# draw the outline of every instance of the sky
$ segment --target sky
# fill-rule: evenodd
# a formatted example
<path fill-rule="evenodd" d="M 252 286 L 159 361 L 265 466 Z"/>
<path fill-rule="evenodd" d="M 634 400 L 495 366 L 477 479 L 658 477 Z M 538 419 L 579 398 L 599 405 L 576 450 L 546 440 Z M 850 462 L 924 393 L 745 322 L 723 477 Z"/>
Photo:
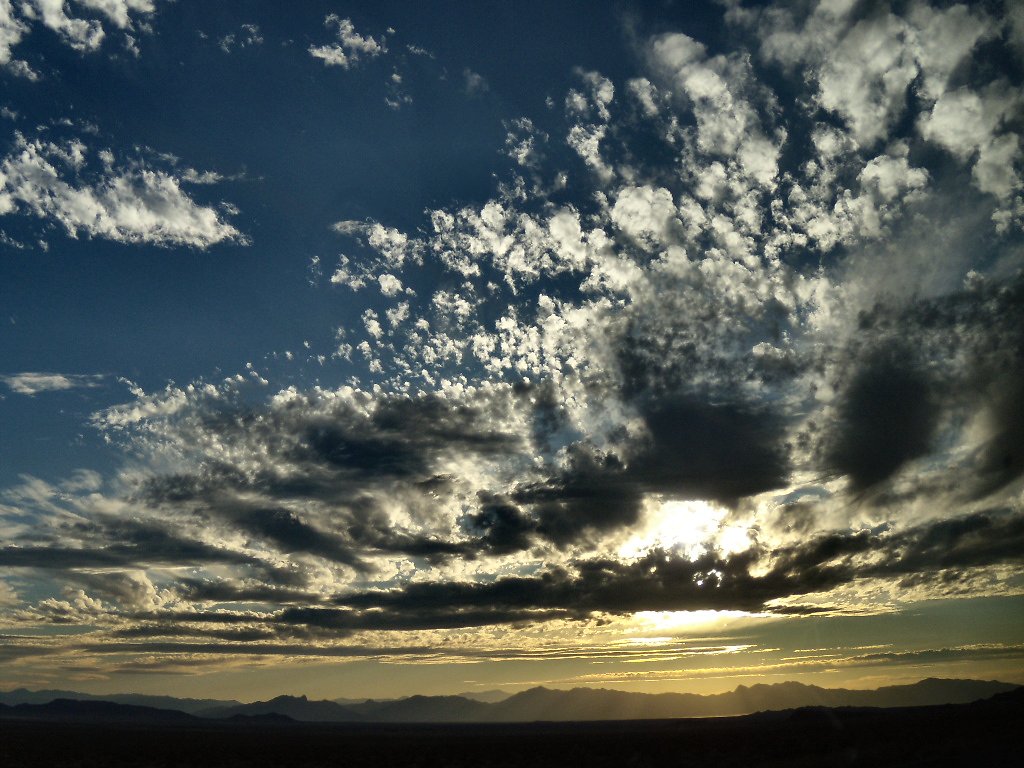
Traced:
<path fill-rule="evenodd" d="M 311 2 L 152 0 L 0 0 L 0 686 L 256 699 L 287 693 L 327 698 L 576 686 L 706 693 L 783 680 L 862 689 L 938 676 L 1024 681 L 1024 9 L 1020 3 L 870 2 Z"/>

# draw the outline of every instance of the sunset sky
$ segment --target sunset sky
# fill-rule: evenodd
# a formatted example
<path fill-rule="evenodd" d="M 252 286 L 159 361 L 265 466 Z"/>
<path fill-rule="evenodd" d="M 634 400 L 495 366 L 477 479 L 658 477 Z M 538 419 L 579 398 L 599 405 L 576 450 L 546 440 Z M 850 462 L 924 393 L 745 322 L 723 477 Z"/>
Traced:
<path fill-rule="evenodd" d="M 823 2 L 275 2 L 271 0 L 0 0 L 0 686 L 255 699 L 286 693 L 328 698 L 591 685 L 637 691 L 719 691 L 792 679 L 829 687 L 873 687 L 934 676 L 1024 680 L 1024 3 Z"/>

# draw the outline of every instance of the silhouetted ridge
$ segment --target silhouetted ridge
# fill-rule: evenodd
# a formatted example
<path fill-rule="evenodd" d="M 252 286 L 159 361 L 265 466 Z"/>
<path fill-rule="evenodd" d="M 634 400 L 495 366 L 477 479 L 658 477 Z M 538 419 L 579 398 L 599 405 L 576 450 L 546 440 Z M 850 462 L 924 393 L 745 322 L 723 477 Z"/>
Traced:
<path fill-rule="evenodd" d="M 538 686 L 493 702 L 473 700 L 464 696 L 414 696 L 391 700 L 366 700 L 343 704 L 327 700 L 311 700 L 304 696 L 282 695 L 267 701 L 206 708 L 194 713 L 200 717 L 222 719 L 279 717 L 305 722 L 462 723 L 671 719 L 716 716 L 729 716 L 805 708 L 886 708 L 968 703 L 1000 694 L 1013 695 L 1016 685 L 992 681 L 928 679 L 913 684 L 885 687 L 874 690 L 829 689 L 793 682 L 770 684 L 741 685 L 731 692 L 709 695 L 686 693 L 646 694 L 599 688 L 552 689 Z M 0 716 L 11 717 L 21 707 L 34 707 L 35 716 L 58 716 L 64 706 L 68 717 L 153 717 L 152 713 L 171 712 L 173 716 L 189 716 L 175 708 L 163 709 L 118 704 L 111 702 L 57 700 L 48 704 L 23 704 L 0 711 Z"/>
<path fill-rule="evenodd" d="M 160 722 L 165 723 L 198 721 L 194 716 L 177 710 L 119 704 L 114 702 L 96 701 L 86 701 L 70 699 L 57 699 L 44 704 L 20 704 L 12 706 L 1 705 L 0 716 L 7 718 L 39 720 L 126 722 Z"/>
<path fill-rule="evenodd" d="M 201 711 L 200 716 L 214 718 L 229 718 L 239 715 L 251 717 L 276 714 L 285 716 L 293 720 L 311 722 L 336 722 L 359 721 L 365 719 L 350 706 L 345 706 L 329 700 L 309 700 L 305 695 L 297 696 L 282 695 L 265 702 L 257 702 L 227 707 L 217 707 Z"/>
<path fill-rule="evenodd" d="M 241 702 L 234 700 L 180 698 L 169 696 L 121 693 L 97 695 L 58 689 L 47 689 L 34 691 L 23 688 L 18 688 L 13 690 L 0 692 L 0 703 L 9 705 L 26 704 L 45 704 L 57 699 L 69 699 L 83 701 L 106 701 L 135 706 L 145 706 L 162 709 L 175 709 L 192 714 L 215 707 L 238 706 Z"/>

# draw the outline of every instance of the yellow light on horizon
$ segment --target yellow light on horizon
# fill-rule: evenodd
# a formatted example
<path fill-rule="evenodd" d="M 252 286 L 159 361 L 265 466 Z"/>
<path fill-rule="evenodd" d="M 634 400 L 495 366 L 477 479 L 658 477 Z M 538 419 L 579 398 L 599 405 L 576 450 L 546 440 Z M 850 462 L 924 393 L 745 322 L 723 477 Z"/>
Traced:
<path fill-rule="evenodd" d="M 675 631 L 711 630 L 718 629 L 724 624 L 739 620 L 759 618 L 759 614 L 733 610 L 694 610 L 692 611 L 642 611 L 634 613 L 632 619 L 637 622 L 641 631 L 664 633 Z"/>

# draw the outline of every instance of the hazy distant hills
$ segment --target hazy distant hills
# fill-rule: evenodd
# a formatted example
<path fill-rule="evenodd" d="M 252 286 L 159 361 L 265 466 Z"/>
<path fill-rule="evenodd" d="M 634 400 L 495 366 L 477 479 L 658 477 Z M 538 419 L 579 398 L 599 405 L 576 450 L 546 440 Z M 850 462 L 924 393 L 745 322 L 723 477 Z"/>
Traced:
<path fill-rule="evenodd" d="M 494 703 L 505 700 L 511 696 L 508 692 L 498 689 L 475 692 L 464 692 L 457 695 L 463 698 L 489 703 Z"/>
<path fill-rule="evenodd" d="M 294 697 L 285 695 L 263 702 L 215 707 L 199 711 L 200 716 L 214 718 L 225 718 L 237 716 L 258 716 L 274 714 L 283 715 L 297 721 L 312 722 L 348 722 L 366 720 L 353 707 L 328 700 L 310 700 L 305 696 Z"/>
<path fill-rule="evenodd" d="M 493 701 L 481 701 L 464 696 L 415 696 L 392 700 L 345 701 L 311 700 L 304 696 L 281 696 L 268 701 L 246 704 L 165 697 L 140 697 L 169 703 L 161 709 L 111 700 L 107 712 L 112 716 L 152 718 L 155 712 L 178 710 L 174 715 L 221 719 L 289 719 L 302 722 L 399 723 L 500 723 L 546 721 L 632 720 L 740 715 L 761 711 L 794 709 L 804 707 L 903 707 L 967 703 L 1017 689 L 1016 685 L 993 681 L 927 679 L 914 684 L 884 687 L 874 690 L 829 689 L 792 682 L 768 685 L 741 686 L 730 692 L 712 695 L 668 693 L 650 694 L 586 688 L 555 690 L 539 687 L 501 698 L 497 692 L 488 692 Z M 67 702 L 54 701 L 52 711 L 36 708 L 40 717 L 56 716 L 60 706 L 81 712 L 90 717 L 103 715 L 102 700 Z M 14 691 L 0 695 L 0 702 L 14 704 L 39 704 L 48 692 Z M 0 708 L 0 717 L 18 716 L 13 708 Z M 83 694 L 61 692 L 61 698 L 84 698 Z"/>
<path fill-rule="evenodd" d="M 929 679 L 911 685 L 891 686 L 873 690 L 828 689 L 792 682 L 769 685 L 740 686 L 732 692 L 713 695 L 681 694 L 645 694 L 602 689 L 575 689 L 567 691 L 533 688 L 490 706 L 489 719 L 504 721 L 551 720 L 555 721 L 649 719 L 738 715 L 767 710 L 781 710 L 812 706 L 901 707 L 970 702 L 1014 689 L 1014 685 L 991 681 Z"/>
<path fill-rule="evenodd" d="M 0 703 L 0 718 L 12 718 L 22 720 L 57 720 L 63 722 L 77 721 L 98 722 L 151 723 L 181 723 L 199 721 L 195 717 L 179 710 L 130 705 L 106 701 L 89 701 L 60 698 L 46 703 L 23 703 L 11 706 Z"/>
<path fill-rule="evenodd" d="M 0 704 L 14 705 L 21 704 L 43 704 L 59 699 L 71 699 L 81 701 L 104 701 L 122 704 L 163 709 L 173 709 L 191 713 L 220 706 L 233 706 L 241 703 L 233 700 L 196 699 L 156 695 L 132 694 L 114 694 L 98 695 L 62 690 L 45 690 L 33 691 L 23 688 L 8 691 L 0 691 Z"/>

